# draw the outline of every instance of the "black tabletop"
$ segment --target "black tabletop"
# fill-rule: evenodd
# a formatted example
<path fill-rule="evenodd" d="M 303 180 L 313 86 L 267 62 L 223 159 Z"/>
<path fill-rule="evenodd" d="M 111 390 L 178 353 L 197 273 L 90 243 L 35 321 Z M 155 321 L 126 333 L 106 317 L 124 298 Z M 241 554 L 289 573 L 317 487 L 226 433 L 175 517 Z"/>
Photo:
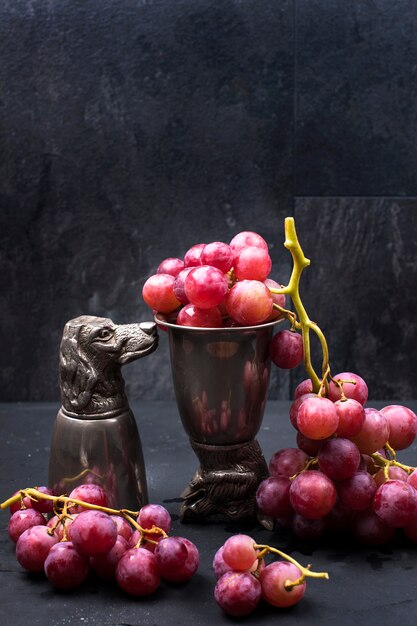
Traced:
<path fill-rule="evenodd" d="M 345 625 L 357 624 L 402 625 L 415 624 L 417 617 L 417 547 L 398 535 L 391 544 L 377 548 L 361 546 L 347 537 L 326 539 L 311 544 L 295 539 L 285 531 L 270 532 L 260 527 L 243 528 L 229 521 L 208 521 L 203 524 L 181 524 L 179 520 L 179 495 L 196 469 L 197 461 L 182 427 L 174 402 L 142 402 L 132 405 L 140 431 L 146 463 L 150 501 L 165 505 L 174 519 L 173 533 L 190 538 L 200 548 L 201 562 L 199 571 L 189 583 L 181 585 L 162 583 L 157 592 L 145 599 L 129 597 L 115 585 L 92 577 L 82 586 L 70 592 L 55 591 L 42 575 L 31 575 L 22 570 L 14 555 L 14 547 L 7 534 L 8 512 L 0 512 L 0 622 L 1 626 L 41 624 L 48 626 L 80 625 L 115 626 L 154 626 L 224 624 L 240 622 L 247 624 L 275 624 L 283 618 L 288 625 L 302 624 Z M 330 581 L 309 579 L 304 599 L 293 608 L 284 610 L 262 605 L 253 614 L 242 620 L 227 618 L 217 606 L 213 597 L 215 583 L 211 563 L 216 551 L 230 535 L 240 531 L 249 533 L 259 542 L 279 547 L 304 564 L 311 562 L 315 571 L 329 571 Z M 1 502 L 19 488 L 46 483 L 50 440 L 53 425 L 58 405 L 50 403 L 0 404 L 1 433 L 0 442 L 0 496 Z M 269 402 L 258 439 L 268 460 L 276 449 L 295 445 L 295 435 L 288 418 L 289 402 Z M 417 444 L 400 454 L 405 463 L 417 465 Z M 417 402 L 410 402 L 406 405 L 416 411 Z M 388 403 L 374 403 L 378 407 Z"/>

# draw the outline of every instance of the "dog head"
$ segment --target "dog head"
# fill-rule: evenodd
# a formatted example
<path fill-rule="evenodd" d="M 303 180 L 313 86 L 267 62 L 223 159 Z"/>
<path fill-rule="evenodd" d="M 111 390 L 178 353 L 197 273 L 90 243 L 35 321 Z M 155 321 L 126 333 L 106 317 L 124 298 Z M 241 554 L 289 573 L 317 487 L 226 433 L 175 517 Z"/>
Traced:
<path fill-rule="evenodd" d="M 108 410 L 124 398 L 123 390 L 124 384 L 120 372 L 120 366 L 149 354 L 157 348 L 158 340 L 156 325 L 152 322 L 145 322 L 137 324 L 115 325 L 111 319 L 91 316 L 80 316 L 69 321 L 64 328 L 60 351 L 60 373 L 63 408 L 76 413 L 97 413 Z"/>

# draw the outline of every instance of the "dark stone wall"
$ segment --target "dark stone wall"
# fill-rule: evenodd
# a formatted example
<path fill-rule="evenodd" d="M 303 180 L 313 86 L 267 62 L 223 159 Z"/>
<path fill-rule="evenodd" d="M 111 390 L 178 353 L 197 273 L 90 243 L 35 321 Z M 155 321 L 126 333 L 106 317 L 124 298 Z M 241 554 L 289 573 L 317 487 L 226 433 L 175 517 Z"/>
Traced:
<path fill-rule="evenodd" d="M 191 243 L 229 239 L 240 230 L 257 230 L 270 243 L 276 280 L 288 280 L 290 256 L 282 246 L 284 216 L 295 215 L 299 236 L 312 267 L 305 272 L 302 288 L 310 316 L 324 328 L 331 350 L 333 370 L 352 369 L 368 378 L 372 397 L 416 398 L 417 334 L 416 310 L 417 112 L 417 6 L 410 0 L 369 2 L 336 0 L 101 0 L 4 0 L 0 7 L 0 236 L 2 349 L 0 353 L 0 400 L 57 400 L 57 366 L 59 342 L 65 321 L 82 313 L 108 316 L 121 323 L 151 317 L 140 297 L 141 286 L 165 256 L 182 256 Z M 131 398 L 165 399 L 173 397 L 166 337 L 162 336 L 158 352 L 124 369 Z M 299 369 L 290 373 L 274 372 L 270 397 L 287 398 L 304 373 Z"/>

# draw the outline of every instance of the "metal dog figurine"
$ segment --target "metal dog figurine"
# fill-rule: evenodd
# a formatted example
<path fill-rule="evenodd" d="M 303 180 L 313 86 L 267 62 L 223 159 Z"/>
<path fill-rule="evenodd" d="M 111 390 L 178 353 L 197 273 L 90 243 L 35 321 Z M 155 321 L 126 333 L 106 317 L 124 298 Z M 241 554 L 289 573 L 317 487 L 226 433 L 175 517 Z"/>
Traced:
<path fill-rule="evenodd" d="M 149 354 L 156 349 L 158 342 L 156 325 L 152 322 L 116 326 L 110 319 L 91 316 L 81 316 L 71 320 L 65 325 L 60 350 L 60 378 L 62 405 L 57 415 L 51 445 L 49 469 L 49 484 L 56 494 L 68 493 L 78 484 L 89 482 L 102 485 L 108 493 L 111 507 L 137 509 L 148 501 L 146 476 L 140 439 L 135 420 L 125 394 L 121 366 Z"/>

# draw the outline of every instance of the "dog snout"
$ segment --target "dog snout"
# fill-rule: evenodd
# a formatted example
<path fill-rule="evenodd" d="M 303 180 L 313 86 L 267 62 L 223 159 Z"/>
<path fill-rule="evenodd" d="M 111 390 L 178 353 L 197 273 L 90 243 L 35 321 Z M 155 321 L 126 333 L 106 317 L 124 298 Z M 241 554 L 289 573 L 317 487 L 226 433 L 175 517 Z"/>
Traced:
<path fill-rule="evenodd" d="M 139 324 L 141 330 L 146 334 L 150 336 L 157 334 L 157 327 L 155 323 L 153 322 L 143 322 Z"/>

